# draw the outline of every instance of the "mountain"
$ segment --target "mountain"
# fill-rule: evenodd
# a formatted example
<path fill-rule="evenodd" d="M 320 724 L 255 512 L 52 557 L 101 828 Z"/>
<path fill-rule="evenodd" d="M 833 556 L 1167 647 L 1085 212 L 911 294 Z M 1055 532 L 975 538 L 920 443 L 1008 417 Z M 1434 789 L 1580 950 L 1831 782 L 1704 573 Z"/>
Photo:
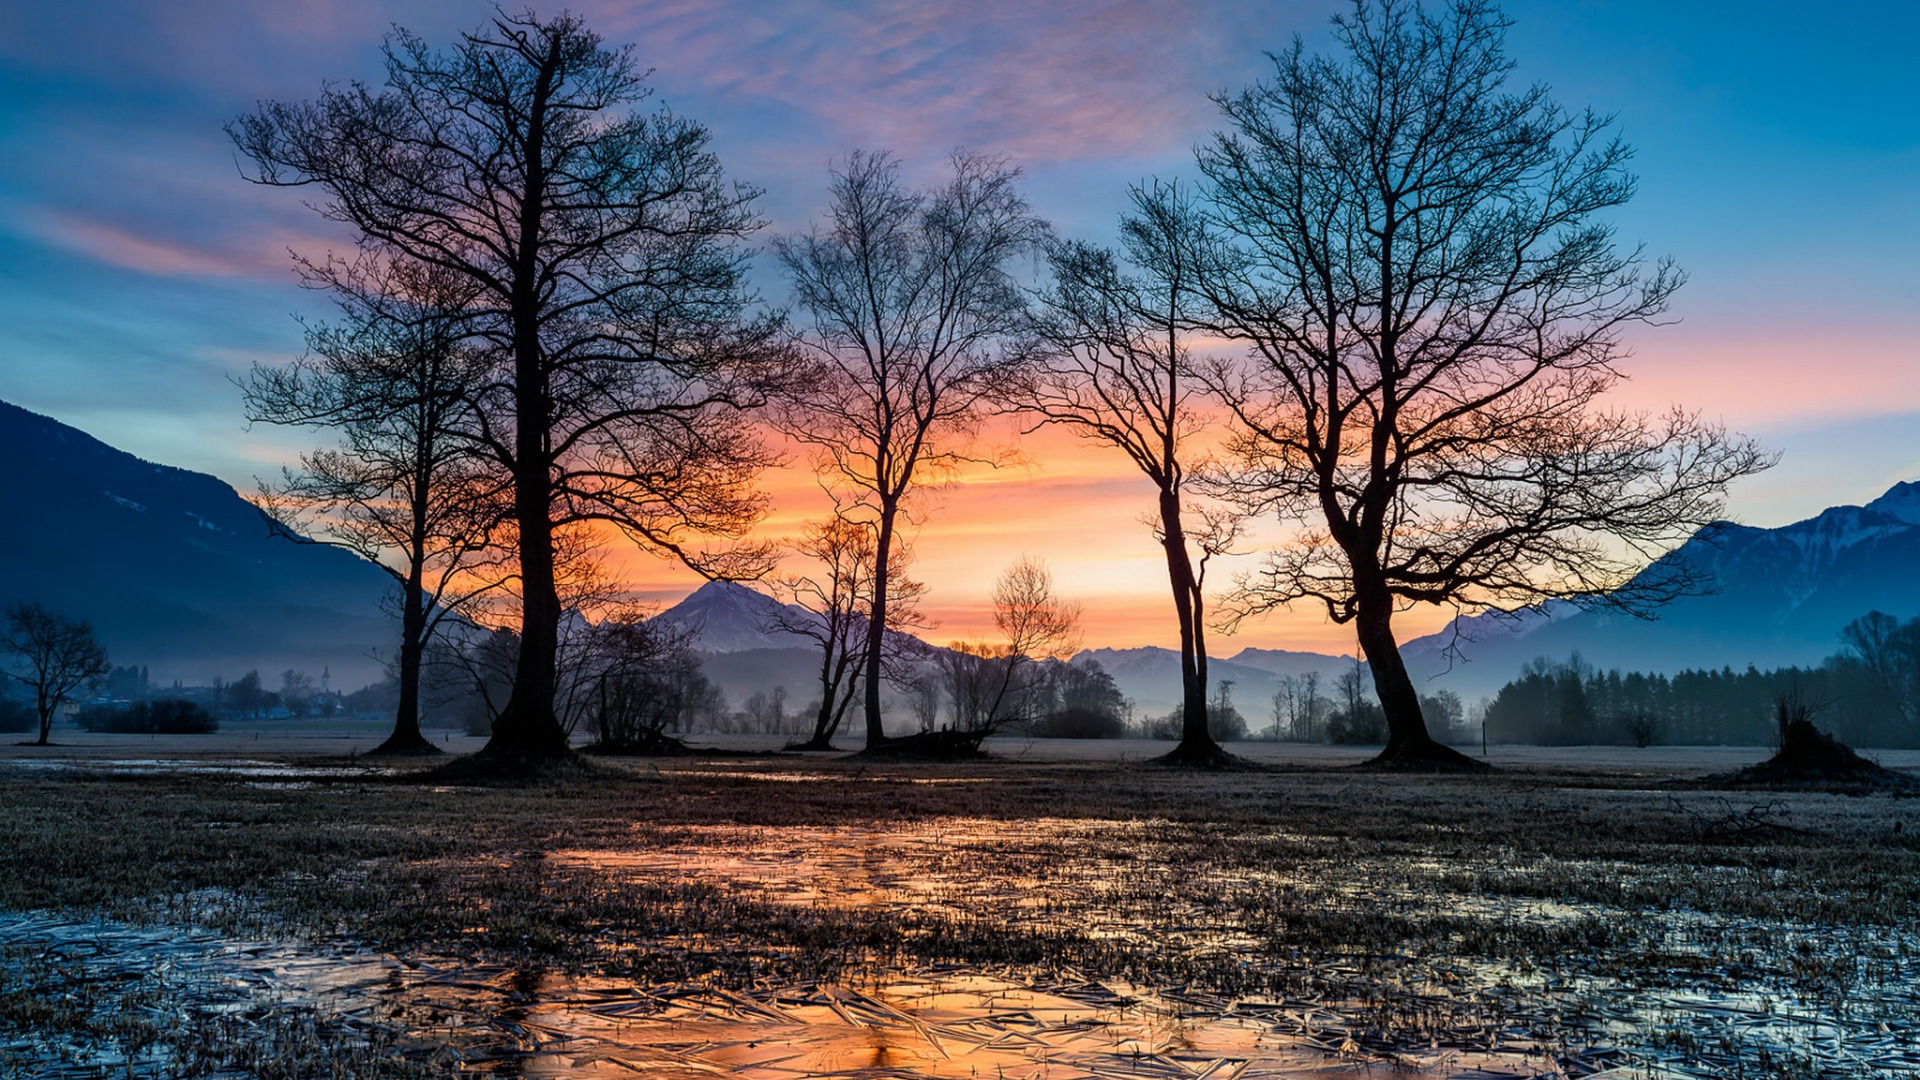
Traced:
<path fill-rule="evenodd" d="M 353 688 L 380 676 L 373 650 L 390 651 L 397 630 L 381 608 L 391 580 L 381 569 L 345 551 L 271 536 L 258 512 L 231 487 L 214 477 L 142 460 L 49 418 L 0 401 L 0 604 L 35 601 L 61 614 L 90 620 L 116 664 L 147 665 L 155 682 L 229 680 L 257 668 L 271 687 L 282 670 L 329 671 L 335 687 Z"/>
<path fill-rule="evenodd" d="M 1575 650 L 1598 668 L 1672 672 L 1683 668 L 1762 667 L 1815 664 L 1840 649 L 1839 629 L 1874 608 L 1905 619 L 1920 613 L 1920 483 L 1904 482 L 1865 506 L 1836 506 L 1805 520 L 1769 530 L 1723 522 L 1708 526 L 1645 573 L 1660 574 L 1678 567 L 1699 573 L 1711 591 L 1669 602 L 1652 621 L 1563 602 L 1521 614 L 1491 613 L 1458 619 L 1441 633 L 1407 643 L 1403 651 L 1411 669 L 1469 694 L 1491 693 L 1536 655 L 1563 658 Z M 1457 657 L 1450 666 L 1445 650 L 1458 631 Z"/>
<path fill-rule="evenodd" d="M 1323 695 L 1330 692 L 1333 678 L 1352 661 L 1340 657 L 1309 653 L 1248 649 L 1230 659 L 1209 657 L 1208 670 L 1211 695 L 1222 682 L 1232 682 L 1231 701 L 1256 731 L 1270 723 L 1271 697 L 1279 689 L 1281 677 L 1319 671 Z M 1180 706 L 1182 690 L 1180 656 L 1176 650 L 1154 646 L 1126 648 L 1099 648 L 1082 650 L 1073 661 L 1096 660 L 1144 717 L 1169 713 Z"/>
<path fill-rule="evenodd" d="M 655 616 L 653 622 L 693 633 L 693 648 L 704 653 L 731 653 L 752 650 L 813 649 L 816 642 L 802 634 L 776 629 L 777 620 L 784 618 L 791 622 L 812 623 L 815 617 L 801 608 L 782 603 L 750 587 L 727 581 L 709 581 L 677 604 Z"/>
<path fill-rule="evenodd" d="M 1333 677 L 1351 663 L 1350 658 L 1306 651 L 1276 650 L 1248 647 L 1226 659 L 1229 663 L 1246 668 L 1252 668 L 1278 676 L 1296 676 L 1318 672 L 1324 680 Z"/>

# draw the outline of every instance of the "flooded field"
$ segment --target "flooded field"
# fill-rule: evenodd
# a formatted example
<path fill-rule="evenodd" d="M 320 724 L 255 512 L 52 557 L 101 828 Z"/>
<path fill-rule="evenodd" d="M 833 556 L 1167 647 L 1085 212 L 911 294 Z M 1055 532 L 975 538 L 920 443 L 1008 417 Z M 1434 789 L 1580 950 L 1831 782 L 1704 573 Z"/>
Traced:
<path fill-rule="evenodd" d="M 0 766 L 0 953 L 0 1076 L 374 1075 L 1073 1078 L 1085 1077 L 1920 1076 L 1920 885 L 1908 798 L 1732 795 L 1560 772 L 1449 780 L 1309 772 L 1198 776 L 1110 764 L 868 769 L 815 760 L 644 764 L 521 789 L 449 788 L 259 757 L 172 770 L 161 757 L 113 770 Z"/>

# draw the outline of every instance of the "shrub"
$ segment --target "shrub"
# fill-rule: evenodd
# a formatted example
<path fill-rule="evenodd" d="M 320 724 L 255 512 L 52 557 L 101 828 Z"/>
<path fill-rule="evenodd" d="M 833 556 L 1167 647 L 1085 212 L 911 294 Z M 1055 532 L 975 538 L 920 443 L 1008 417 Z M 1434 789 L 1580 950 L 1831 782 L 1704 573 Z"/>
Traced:
<path fill-rule="evenodd" d="M 1028 727 L 1029 732 L 1036 737 L 1093 739 L 1098 738 L 1119 738 L 1125 736 L 1125 724 L 1121 718 L 1107 713 L 1086 708 L 1070 707 L 1050 714 L 1031 723 Z"/>
<path fill-rule="evenodd" d="M 195 702 L 173 699 L 164 699 L 148 702 L 139 702 L 128 707 L 96 706 L 82 709 L 76 718 L 80 727 L 89 732 L 146 734 L 202 734 L 217 731 L 219 721 L 207 710 Z"/>
<path fill-rule="evenodd" d="M 1368 701 L 1357 702 L 1352 711 L 1344 710 L 1336 711 L 1330 716 L 1328 724 L 1329 741 L 1340 744 L 1368 745 L 1385 743 L 1388 732 L 1388 725 L 1384 712 L 1378 704 Z"/>
<path fill-rule="evenodd" d="M 1209 736 L 1216 742 L 1238 741 L 1247 738 L 1248 730 L 1245 718 L 1231 704 L 1223 705 L 1217 701 L 1209 702 L 1207 709 Z M 1149 720 L 1146 729 L 1147 737 L 1174 742 L 1182 737 L 1184 726 L 1184 714 L 1182 709 L 1177 708 L 1163 716 Z"/>

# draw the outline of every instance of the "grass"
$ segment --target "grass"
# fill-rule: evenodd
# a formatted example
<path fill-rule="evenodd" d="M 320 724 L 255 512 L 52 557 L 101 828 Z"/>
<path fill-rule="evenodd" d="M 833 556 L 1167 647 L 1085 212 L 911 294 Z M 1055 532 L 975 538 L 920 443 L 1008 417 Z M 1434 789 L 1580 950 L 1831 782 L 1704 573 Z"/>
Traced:
<path fill-rule="evenodd" d="M 1761 1025 L 1721 1029 L 1674 1001 L 1759 1002 L 1911 1048 L 1920 948 L 1920 800 L 1790 793 L 1747 796 L 1631 787 L 1611 776 L 1513 771 L 1478 777 L 1363 775 L 1334 770 L 1193 774 L 1127 765 L 864 765 L 773 760 L 599 765 L 588 774 L 519 787 L 461 787 L 316 774 L 294 787 L 218 775 L 0 771 L 0 909 L 77 911 L 134 924 L 203 926 L 236 938 L 281 938 L 449 958 L 499 970 L 550 969 L 657 984 L 693 981 L 724 988 L 867 980 L 937 964 L 1026 973 L 1035 980 L 1103 978 L 1137 986 L 1319 1003 L 1348 1017 L 1359 1044 L 1384 1053 L 1401 1046 L 1527 1038 L 1578 1065 L 1580 1048 L 1596 1041 L 1730 1076 L 1847 1075 L 1841 1059 Z M 10 963 L 0 994 L 0 1029 L 88 1031 L 154 1012 L 104 998 L 79 1008 L 77 968 Z M 398 1043 L 295 1010 L 283 1013 L 288 1060 L 373 1061 Z"/>

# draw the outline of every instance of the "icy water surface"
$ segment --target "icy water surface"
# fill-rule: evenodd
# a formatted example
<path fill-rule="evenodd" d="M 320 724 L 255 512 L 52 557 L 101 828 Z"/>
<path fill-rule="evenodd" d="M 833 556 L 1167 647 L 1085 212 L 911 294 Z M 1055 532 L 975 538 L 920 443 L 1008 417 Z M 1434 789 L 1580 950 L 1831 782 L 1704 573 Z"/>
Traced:
<path fill-rule="evenodd" d="M 1762 1051 L 1807 1062 L 1804 1076 L 1920 1076 L 1920 989 L 1905 959 L 1857 986 L 1853 1000 L 1814 1005 L 1765 988 L 1712 977 L 1670 986 L 1624 986 L 1608 974 L 1547 974 L 1457 960 L 1431 961 L 1422 980 L 1380 984 L 1376 1000 L 1324 1001 L 1221 996 L 1183 988 L 976 965 L 888 962 L 841 982 L 723 988 L 707 984 L 651 984 L 543 970 L 224 939 L 208 932 L 15 915 L 0 916 L 0 945 L 10 957 L 40 957 L 79 984 L 116 989 L 93 1008 L 133 1007 L 147 1017 L 219 1017 L 243 1028 L 297 1012 L 304 1023 L 450 1073 L 504 1077 L 859 1078 L 1242 1080 L 1260 1077 L 1409 1078 L 1732 1076 Z M 640 829 L 629 847 L 544 853 L 552 872 L 594 874 L 616 888 L 624 879 L 699 882 L 780 904 L 838 912 L 901 911 L 1077 934 L 1229 964 L 1301 962 L 1264 953 L 1265 940 L 1206 905 L 1207 896 L 1286 890 L 1314 873 L 1321 903 L 1418 904 L 1419 863 L 1393 882 L 1307 860 L 1284 871 L 1223 859 L 1201 874 L 1162 851 L 1168 822 L 952 818 L 882 825 Z M 1580 919 L 1658 920 L 1673 940 L 1726 931 L 1822 946 L 1820 927 L 1710 919 L 1697 913 L 1621 911 L 1594 904 L 1488 896 L 1461 897 L 1457 914 L 1498 924 L 1576 924 Z M 27 1032 L 0 1043 L 0 1077 L 171 1076 L 177 1063 L 159 1048 Z M 1377 979 L 1364 955 L 1312 959 L 1346 986 Z M 1911 935 L 1892 928 L 1860 950 L 1911 958 Z M 1466 997 L 1510 1003 L 1506 1021 L 1454 1007 Z M 1382 1000 L 1423 1021 L 1395 1029 L 1379 1020 Z M 1315 838 L 1260 834 L 1261 843 L 1309 845 Z"/>
<path fill-rule="evenodd" d="M 1521 1050 L 1486 1052 L 1430 1047 L 1389 1055 L 1361 1053 L 1340 1017 L 1301 1003 L 1235 1001 L 1192 994 L 1152 994 L 1122 985 L 1089 981 L 1043 986 L 955 966 L 891 974 L 869 985 L 795 985 L 734 992 L 703 985 L 655 986 L 449 963 L 405 962 L 374 954 L 329 954 L 288 945 L 226 941 L 208 934 L 18 915 L 0 917 L 0 946 L 37 950 L 97 983 L 131 989 L 148 1010 L 210 1013 L 256 1022 L 273 1010 L 310 1012 L 319 1026 L 371 1039 L 380 1032 L 403 1057 L 463 1074 L 502 1077 L 740 1077 L 750 1080 L 850 1077 L 1238 1080 L 1242 1078 L 1519 1077 L 1562 1075 L 1543 1058 Z M 47 1080 L 114 1075 L 169 1076 L 180 1063 L 159 1052 L 30 1033 L 0 1045 L 0 1074 L 10 1066 Z"/>

